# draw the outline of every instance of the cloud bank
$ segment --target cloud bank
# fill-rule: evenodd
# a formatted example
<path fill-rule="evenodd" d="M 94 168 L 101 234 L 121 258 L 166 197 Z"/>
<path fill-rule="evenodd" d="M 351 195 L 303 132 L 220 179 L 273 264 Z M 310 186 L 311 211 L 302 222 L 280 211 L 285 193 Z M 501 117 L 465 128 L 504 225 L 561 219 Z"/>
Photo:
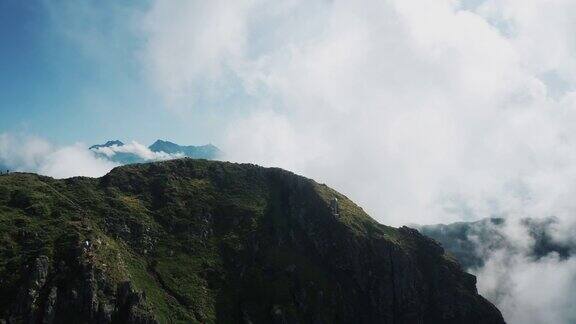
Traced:
<path fill-rule="evenodd" d="M 576 297 L 576 259 L 573 254 L 569 258 L 562 257 L 556 252 L 549 253 L 540 258 L 535 258 L 533 254 L 536 241 L 531 237 L 527 227 L 521 226 L 517 223 L 509 223 L 502 229 L 497 229 L 508 241 L 508 245 L 497 249 L 489 249 L 485 247 L 491 244 L 490 240 L 479 242 L 478 248 L 486 261 L 483 267 L 470 271 L 478 276 L 478 289 L 484 296 L 498 305 L 509 323 L 574 323 L 576 319 L 576 311 L 573 306 L 573 301 Z M 551 227 L 549 233 L 554 241 L 574 247 L 575 243 L 574 239 L 575 229 L 570 227 L 571 237 L 563 237 L 567 230 L 560 230 L 558 226 L 566 226 L 566 222 L 560 222 L 556 228 Z"/>
<path fill-rule="evenodd" d="M 69 146 L 59 147 L 52 144 L 46 140 L 36 136 L 22 134 L 0 133 L 0 167 L 3 173 L 7 170 L 25 172 L 32 172 L 57 178 L 67 178 L 77 176 L 100 177 L 106 174 L 113 168 L 122 164 L 113 159 L 118 153 L 131 154 L 141 162 L 160 161 L 184 157 L 182 154 L 170 154 L 163 152 L 153 152 L 147 147 L 135 141 L 122 146 L 105 147 L 91 150 L 83 143 L 78 143 Z"/>
<path fill-rule="evenodd" d="M 0 165 L 12 171 L 33 172 L 57 178 L 66 178 L 76 176 L 83 176 L 98 177 L 105 174 L 118 164 L 105 159 L 99 158 L 92 153 L 81 143 L 64 147 L 56 147 L 47 141 L 39 137 L 27 135 L 4 133 L 0 135 Z"/>

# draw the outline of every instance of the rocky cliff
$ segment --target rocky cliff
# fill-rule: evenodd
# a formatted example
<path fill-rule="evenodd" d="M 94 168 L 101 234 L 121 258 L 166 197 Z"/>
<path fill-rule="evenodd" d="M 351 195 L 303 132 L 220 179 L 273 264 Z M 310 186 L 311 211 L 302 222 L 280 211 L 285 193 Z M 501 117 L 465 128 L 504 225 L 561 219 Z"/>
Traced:
<path fill-rule="evenodd" d="M 394 228 L 378 224 L 347 198 L 326 186 L 283 170 L 220 162 L 183 159 L 164 162 L 120 167 L 100 179 L 82 178 L 56 180 L 32 174 L 15 174 L 0 176 L 0 323 L 384 323 L 504 323 L 500 312 L 477 293 L 474 276 L 468 274 L 434 241 L 409 228 Z"/>

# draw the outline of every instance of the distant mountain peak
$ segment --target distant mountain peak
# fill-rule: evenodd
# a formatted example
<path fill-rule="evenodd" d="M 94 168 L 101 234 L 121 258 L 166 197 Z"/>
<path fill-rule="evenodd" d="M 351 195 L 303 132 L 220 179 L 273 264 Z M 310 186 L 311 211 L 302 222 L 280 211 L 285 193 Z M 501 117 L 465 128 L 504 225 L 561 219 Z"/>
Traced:
<path fill-rule="evenodd" d="M 112 141 L 108 141 L 104 144 L 99 144 L 89 147 L 89 149 L 96 149 L 106 147 L 119 146 L 123 146 L 124 144 L 122 141 L 118 140 L 110 140 Z"/>
<path fill-rule="evenodd" d="M 155 152 L 163 151 L 169 153 L 173 153 L 173 151 L 178 151 L 181 147 L 181 146 L 172 142 L 158 139 L 153 144 L 149 146 L 149 149 Z"/>
<path fill-rule="evenodd" d="M 172 144 L 177 145 L 174 143 L 169 141 L 158 139 L 151 145 L 160 144 Z"/>
<path fill-rule="evenodd" d="M 187 146 L 182 146 L 172 142 L 165 140 L 158 139 L 151 145 L 147 148 L 152 152 L 157 153 L 165 153 L 169 156 L 180 157 L 187 157 L 195 159 L 205 159 L 212 160 L 216 159 L 221 155 L 221 151 L 215 146 L 211 144 L 196 146 L 191 145 Z M 104 152 L 100 149 L 125 146 L 125 144 L 119 140 L 111 140 L 103 144 L 92 145 L 89 149 L 94 151 L 99 157 L 109 159 L 117 163 L 124 164 L 142 163 L 145 162 L 150 161 L 150 158 L 142 155 L 128 146 L 121 150 L 111 150 L 115 152 Z"/>
<path fill-rule="evenodd" d="M 180 153 L 186 156 L 194 158 L 205 158 L 212 159 L 216 157 L 220 154 L 220 150 L 215 146 L 211 144 L 196 146 L 191 145 L 187 146 L 182 146 L 169 141 L 157 139 L 153 144 L 149 146 L 149 149 L 154 152 L 163 152 L 171 154 L 176 154 Z"/>
<path fill-rule="evenodd" d="M 176 143 L 172 143 L 172 142 L 159 139 L 157 139 L 151 146 L 157 145 L 170 144 L 174 144 Z"/>

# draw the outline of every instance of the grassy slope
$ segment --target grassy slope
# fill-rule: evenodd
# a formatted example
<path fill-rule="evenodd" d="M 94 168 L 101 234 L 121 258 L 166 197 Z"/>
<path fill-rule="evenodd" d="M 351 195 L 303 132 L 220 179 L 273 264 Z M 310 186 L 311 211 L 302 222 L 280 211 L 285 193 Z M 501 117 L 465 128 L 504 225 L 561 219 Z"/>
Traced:
<path fill-rule="evenodd" d="M 247 312 L 255 322 L 267 320 L 264 316 L 271 305 L 287 305 L 289 314 L 294 282 L 290 268 L 297 264 L 298 279 L 304 286 L 304 299 L 312 313 L 324 312 L 328 322 L 335 311 L 311 297 L 320 290 L 330 296 L 335 288 L 328 272 L 315 256 L 305 256 L 281 245 L 286 233 L 307 244 L 302 232 L 312 229 L 306 228 L 293 232 L 303 225 L 284 215 L 295 208 L 293 201 L 285 201 L 289 187 L 284 184 L 286 176 L 295 181 L 303 196 L 312 197 L 306 204 L 322 207 L 310 228 L 322 227 L 323 217 L 329 214 L 329 201 L 336 196 L 341 203 L 339 221 L 333 232 L 352 230 L 355 235 L 384 237 L 398 244 L 404 243 L 395 228 L 378 224 L 347 198 L 325 186 L 284 171 L 237 164 L 184 159 L 175 161 L 118 168 L 102 179 L 77 178 L 56 180 L 31 174 L 13 174 L 0 177 L 0 314 L 5 311 L 20 282 L 19 271 L 41 253 L 52 258 L 66 244 L 88 240 L 94 245 L 93 260 L 99 270 L 112 283 L 130 279 L 138 289 L 146 292 L 148 304 L 161 322 L 229 322 Z"/>

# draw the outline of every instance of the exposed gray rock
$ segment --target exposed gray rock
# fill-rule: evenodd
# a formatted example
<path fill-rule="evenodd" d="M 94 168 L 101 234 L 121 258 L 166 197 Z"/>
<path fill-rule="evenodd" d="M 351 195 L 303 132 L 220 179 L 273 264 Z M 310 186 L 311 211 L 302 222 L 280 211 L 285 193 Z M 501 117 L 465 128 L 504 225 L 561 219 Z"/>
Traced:
<path fill-rule="evenodd" d="M 42 319 L 42 323 L 45 324 L 50 324 L 54 323 L 55 312 L 56 310 L 55 308 L 57 300 L 57 287 L 51 287 L 49 294 L 46 300 L 44 311 L 44 316 Z"/>
<path fill-rule="evenodd" d="M 158 323 L 147 308 L 145 294 L 136 291 L 130 282 L 123 282 L 112 295 L 100 288 L 95 277 L 94 265 L 87 258 L 87 251 L 80 241 L 67 257 L 69 262 L 59 261 L 57 270 L 50 270 L 50 264 L 54 262 L 45 256 L 38 257 L 31 266 L 25 278 L 25 283 L 11 309 L 6 324 L 31 323 L 53 324 L 58 323 L 84 323 L 107 324 L 113 323 L 146 324 L 153 324 Z M 114 306 L 109 305 L 110 300 Z"/>
<path fill-rule="evenodd" d="M 49 260 L 47 256 L 42 255 L 35 259 L 32 265 L 25 270 L 25 281 L 20 290 L 11 310 L 9 318 L 9 323 L 24 322 L 34 322 L 36 319 L 35 314 L 40 303 L 39 301 L 41 290 L 44 286 L 48 277 L 49 265 Z"/>

